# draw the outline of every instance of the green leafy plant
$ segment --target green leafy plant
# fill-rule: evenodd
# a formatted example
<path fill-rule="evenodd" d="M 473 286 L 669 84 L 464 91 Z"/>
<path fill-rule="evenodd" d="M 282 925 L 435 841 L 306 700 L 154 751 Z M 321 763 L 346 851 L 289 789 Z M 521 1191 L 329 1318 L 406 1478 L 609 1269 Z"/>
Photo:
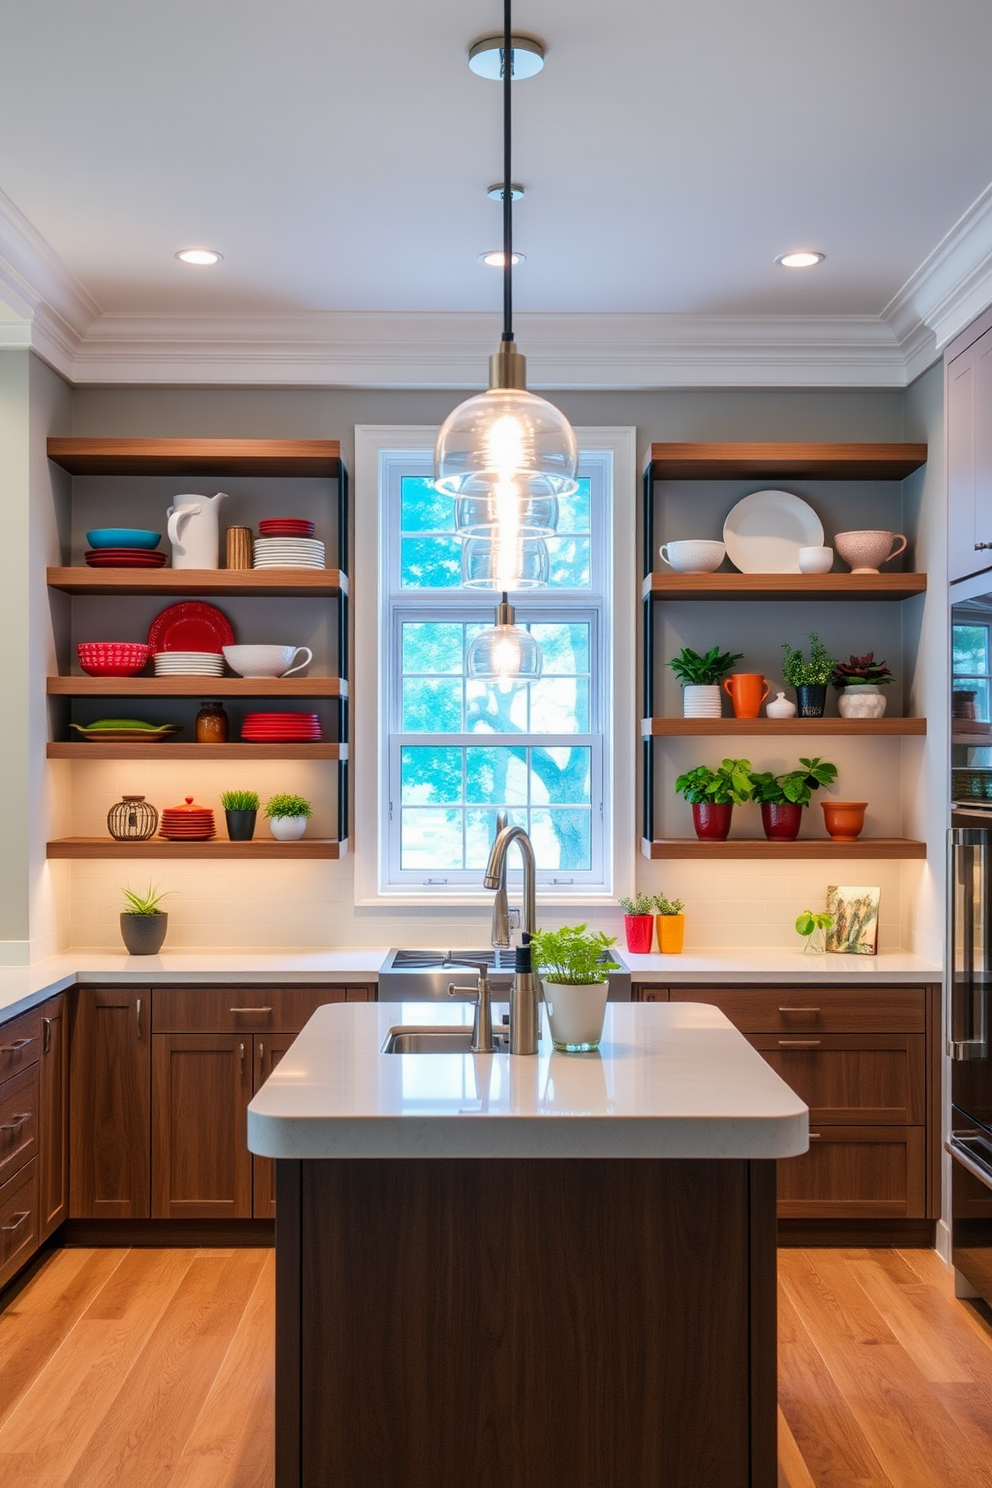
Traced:
<path fill-rule="evenodd" d="M 557 930 L 535 931 L 532 940 L 535 964 L 546 981 L 566 985 L 584 985 L 606 981 L 610 971 L 619 969 L 619 964 L 608 954 L 617 937 L 608 937 L 602 932 L 590 933 L 583 924 L 573 927 L 564 926 Z"/>
<path fill-rule="evenodd" d="M 641 916 L 653 914 L 654 901 L 652 896 L 637 891 L 634 896 L 621 897 L 618 902 L 626 915 L 635 916 Z"/>
<path fill-rule="evenodd" d="M 888 685 L 895 680 L 885 661 L 875 662 L 873 652 L 869 652 L 862 656 L 851 655 L 848 663 L 837 662 L 832 679 L 833 685 L 840 690 L 848 686 L 861 684 Z"/>
<path fill-rule="evenodd" d="M 752 798 L 752 781 L 750 760 L 742 759 L 724 759 L 716 770 L 702 764 L 679 776 L 675 783 L 676 792 L 692 804 L 710 803 L 740 805 Z"/>
<path fill-rule="evenodd" d="M 257 811 L 260 803 L 259 795 L 256 791 L 235 789 L 227 791 L 221 793 L 221 801 L 223 809 L 227 811 Z"/>
<path fill-rule="evenodd" d="M 825 686 L 832 680 L 837 661 L 829 656 L 827 649 L 816 632 L 809 632 L 810 660 L 806 660 L 802 649 L 793 649 L 787 642 L 781 644 L 784 654 L 783 673 L 785 682 L 791 686 Z"/>
<path fill-rule="evenodd" d="M 265 805 L 264 812 L 266 818 L 280 817 L 299 818 L 310 818 L 313 814 L 311 803 L 301 796 L 293 794 L 277 793 L 270 798 Z"/>
<path fill-rule="evenodd" d="M 160 891 L 157 886 L 153 886 L 149 883 L 147 889 L 143 892 L 133 890 L 123 886 L 121 890 L 126 903 L 122 913 L 143 916 L 149 916 L 163 913 L 159 906 L 164 898 L 168 896 L 175 891 Z"/>
<path fill-rule="evenodd" d="M 684 902 L 680 899 L 669 900 L 664 893 L 659 893 L 654 900 L 657 913 L 663 916 L 674 916 L 682 914 L 684 909 Z"/>
<path fill-rule="evenodd" d="M 816 912 L 806 909 L 796 918 L 795 927 L 798 934 L 807 938 L 817 931 L 828 931 L 834 923 L 833 916 L 825 912 Z"/>
<path fill-rule="evenodd" d="M 810 803 L 812 791 L 832 783 L 837 777 L 837 766 L 818 757 L 808 758 L 800 757 L 800 767 L 776 776 L 770 772 L 753 772 L 750 777 L 754 800 L 762 804 L 777 804 L 790 803 L 806 806 Z"/>
<path fill-rule="evenodd" d="M 743 653 L 721 653 L 715 645 L 702 656 L 689 648 L 683 648 L 679 656 L 672 659 L 667 664 L 677 675 L 682 686 L 693 685 L 719 685 L 732 666 L 743 657 Z"/>

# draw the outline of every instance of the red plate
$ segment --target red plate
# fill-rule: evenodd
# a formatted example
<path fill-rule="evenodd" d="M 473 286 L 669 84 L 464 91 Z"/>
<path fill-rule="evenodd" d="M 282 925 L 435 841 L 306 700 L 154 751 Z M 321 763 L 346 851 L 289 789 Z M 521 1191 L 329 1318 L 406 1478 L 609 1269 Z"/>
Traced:
<path fill-rule="evenodd" d="M 199 601 L 184 601 L 168 607 L 155 617 L 149 629 L 148 644 L 153 653 L 175 651 L 197 651 L 218 653 L 226 646 L 234 644 L 234 631 L 225 615 L 214 606 Z"/>
<path fill-rule="evenodd" d="M 85 560 L 88 567 L 136 567 L 159 568 L 165 565 L 168 556 L 163 552 L 159 553 L 141 552 L 141 550 L 127 550 L 115 555 L 111 550 L 86 551 Z"/>
<path fill-rule="evenodd" d="M 263 535 L 286 535 L 305 536 L 312 535 L 315 530 L 315 522 L 304 519 L 281 518 L 279 519 L 266 519 L 259 522 L 259 532 Z"/>

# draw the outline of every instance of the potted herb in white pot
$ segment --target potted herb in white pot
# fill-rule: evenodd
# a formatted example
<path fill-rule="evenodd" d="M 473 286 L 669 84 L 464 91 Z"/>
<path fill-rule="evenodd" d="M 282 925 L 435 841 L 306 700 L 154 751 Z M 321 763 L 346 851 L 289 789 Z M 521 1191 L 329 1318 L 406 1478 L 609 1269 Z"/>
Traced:
<path fill-rule="evenodd" d="M 589 1052 L 597 1048 L 601 1039 L 607 1001 L 609 972 L 620 968 L 608 953 L 616 940 L 602 932 L 591 933 L 584 925 L 534 932 L 532 943 L 535 967 L 540 971 L 554 1048 L 567 1053 Z"/>
<path fill-rule="evenodd" d="M 120 913 L 120 930 L 129 955 L 153 955 L 158 953 L 164 942 L 168 927 L 168 915 L 159 908 L 161 901 L 170 891 L 159 891 L 150 884 L 143 893 L 126 888 L 121 889 L 128 907 Z"/>
<path fill-rule="evenodd" d="M 305 834 L 307 821 L 313 813 L 311 804 L 302 796 L 286 793 L 277 793 L 266 804 L 264 810 L 272 836 L 278 840 L 287 841 L 297 840 Z"/>
<path fill-rule="evenodd" d="M 881 688 L 892 683 L 894 678 L 886 662 L 875 662 L 873 651 L 861 656 L 851 655 L 848 662 L 836 664 L 832 681 L 838 692 L 838 710 L 842 717 L 876 720 L 885 714 L 887 699 Z"/>
<path fill-rule="evenodd" d="M 666 664 L 676 673 L 683 688 L 683 713 L 685 717 L 718 718 L 722 716 L 721 683 L 736 661 L 742 659 L 744 653 L 721 653 L 715 645 L 702 656 L 688 647 Z"/>

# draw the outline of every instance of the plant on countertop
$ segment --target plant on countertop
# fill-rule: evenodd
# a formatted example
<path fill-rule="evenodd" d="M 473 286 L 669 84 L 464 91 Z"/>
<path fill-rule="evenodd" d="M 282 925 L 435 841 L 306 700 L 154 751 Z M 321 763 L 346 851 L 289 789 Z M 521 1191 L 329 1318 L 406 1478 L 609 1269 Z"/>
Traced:
<path fill-rule="evenodd" d="M 664 893 L 659 893 L 655 898 L 654 902 L 657 913 L 662 916 L 674 916 L 681 915 L 684 910 L 684 902 L 680 899 L 669 900 Z"/>
<path fill-rule="evenodd" d="M 654 908 L 654 901 L 651 895 L 639 892 L 632 896 L 621 897 L 617 902 L 627 916 L 639 916 L 652 915 Z"/>
<path fill-rule="evenodd" d="M 704 765 L 697 766 L 679 776 L 675 783 L 675 790 L 691 804 L 743 804 L 752 798 L 752 781 L 750 761 L 743 759 L 724 759 L 716 770 Z"/>
<path fill-rule="evenodd" d="M 834 923 L 833 918 L 828 912 L 814 912 L 807 909 L 798 916 L 795 922 L 795 928 L 798 934 L 806 938 L 810 937 L 816 931 L 828 931 Z"/>
<path fill-rule="evenodd" d="M 556 984 L 582 986 L 606 981 L 610 971 L 620 969 L 619 964 L 608 954 L 617 937 L 607 937 L 604 932 L 588 932 L 586 923 L 573 927 L 564 926 L 557 930 L 536 930 L 531 939 L 535 964 L 544 980 Z"/>
<path fill-rule="evenodd" d="M 832 680 L 838 661 L 829 656 L 827 649 L 816 632 L 809 632 L 811 658 L 807 661 L 801 648 L 793 649 L 787 642 L 781 644 L 784 653 L 783 674 L 785 682 L 792 687 L 809 686 L 825 686 Z"/>
<path fill-rule="evenodd" d="M 666 663 L 676 674 L 682 686 L 718 686 L 737 660 L 742 659 L 743 653 L 721 653 L 717 646 L 713 646 L 703 656 L 688 648 L 683 648 L 679 656 Z"/>
<path fill-rule="evenodd" d="M 786 803 L 805 806 L 810 803 L 812 791 L 832 783 L 837 777 L 837 766 L 818 757 L 808 758 L 800 757 L 801 768 L 775 775 L 770 772 L 753 772 L 749 777 L 754 799 L 759 803 L 775 805 Z"/>
<path fill-rule="evenodd" d="M 221 792 L 221 803 L 224 811 L 258 811 L 260 802 L 259 794 L 255 791 L 235 789 Z"/>
<path fill-rule="evenodd" d="M 310 818 L 313 814 L 311 803 L 301 796 L 287 793 L 277 793 L 271 797 L 264 807 L 265 818 Z"/>
<path fill-rule="evenodd" d="M 176 891 L 160 891 L 157 886 L 153 887 L 150 883 L 144 892 L 134 891 L 123 886 L 121 890 L 127 905 L 120 913 L 138 916 L 151 916 L 165 913 L 159 907 L 163 899 Z"/>
<path fill-rule="evenodd" d="M 832 682 L 836 688 L 841 689 L 854 685 L 888 685 L 895 680 L 885 661 L 875 662 L 873 652 L 869 652 L 862 656 L 851 655 L 848 663 L 836 662 Z"/>

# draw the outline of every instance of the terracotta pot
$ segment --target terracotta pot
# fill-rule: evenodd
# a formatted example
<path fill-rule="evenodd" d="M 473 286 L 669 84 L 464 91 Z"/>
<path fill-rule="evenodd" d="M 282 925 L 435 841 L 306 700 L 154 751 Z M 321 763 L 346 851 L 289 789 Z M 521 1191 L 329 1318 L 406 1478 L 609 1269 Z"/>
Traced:
<path fill-rule="evenodd" d="M 762 826 L 767 839 L 777 841 L 792 841 L 798 839 L 802 818 L 802 806 L 791 802 L 781 803 L 761 803 Z"/>
<path fill-rule="evenodd" d="M 647 954 L 651 952 L 654 932 L 654 918 L 653 914 L 637 915 L 625 915 L 624 920 L 627 948 L 629 952 L 639 954 Z"/>
<path fill-rule="evenodd" d="M 746 673 L 735 673 L 724 679 L 723 688 L 731 699 L 735 718 L 746 719 L 757 718 L 769 692 L 769 685 L 762 674 Z"/>
<path fill-rule="evenodd" d="M 682 952 L 684 939 L 685 917 L 684 913 L 676 915 L 660 915 L 656 916 L 657 924 L 657 937 L 659 949 L 663 954 L 676 954 Z"/>
<path fill-rule="evenodd" d="M 863 829 L 867 802 L 840 801 L 825 801 L 820 803 L 824 815 L 825 827 L 832 840 L 844 842 L 855 842 Z"/>
<path fill-rule="evenodd" d="M 732 819 L 733 803 L 721 803 L 705 802 L 692 804 L 692 817 L 694 829 L 698 838 L 706 840 L 726 840 L 729 834 Z"/>

